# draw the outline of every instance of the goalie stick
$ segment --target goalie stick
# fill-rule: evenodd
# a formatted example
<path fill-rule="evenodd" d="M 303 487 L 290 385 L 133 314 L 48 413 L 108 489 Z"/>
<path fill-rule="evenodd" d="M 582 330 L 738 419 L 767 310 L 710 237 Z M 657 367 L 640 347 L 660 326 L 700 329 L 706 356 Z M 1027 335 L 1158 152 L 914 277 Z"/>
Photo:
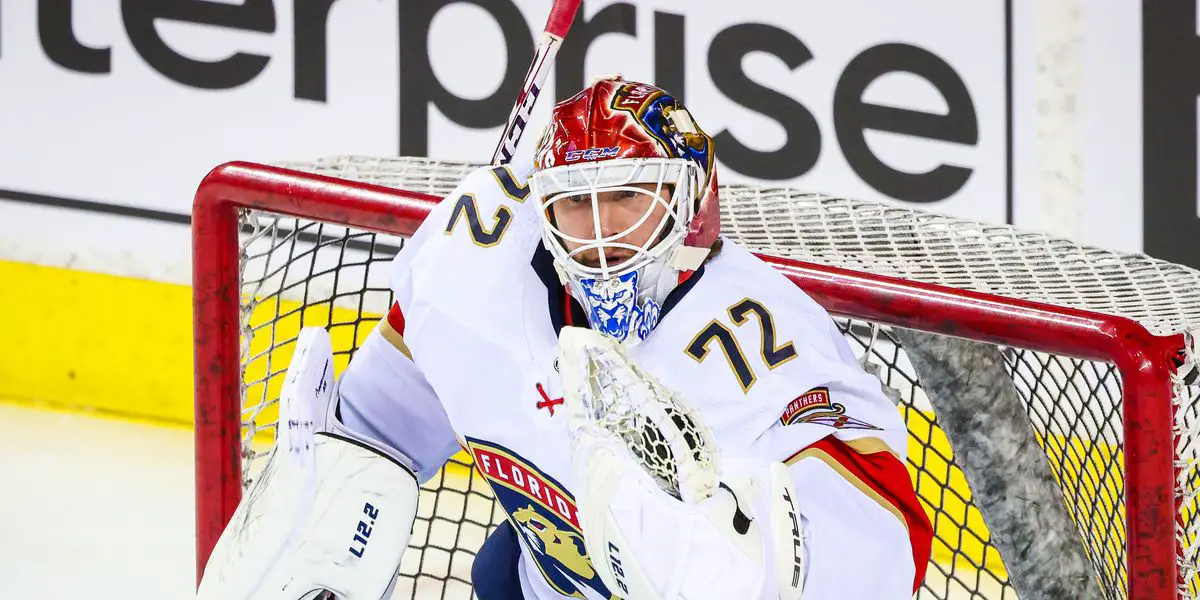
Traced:
<path fill-rule="evenodd" d="M 556 55 L 570 28 L 582 0 L 555 0 L 548 17 L 544 32 L 513 108 L 510 114 L 497 146 L 492 155 L 491 164 L 502 165 L 511 161 L 523 132 L 529 121 L 547 75 Z"/>

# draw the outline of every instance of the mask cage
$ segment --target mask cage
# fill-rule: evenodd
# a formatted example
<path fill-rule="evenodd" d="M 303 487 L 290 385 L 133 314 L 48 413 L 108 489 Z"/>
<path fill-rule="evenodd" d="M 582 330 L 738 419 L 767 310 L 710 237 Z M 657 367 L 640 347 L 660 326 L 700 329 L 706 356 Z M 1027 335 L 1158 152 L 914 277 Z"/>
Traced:
<path fill-rule="evenodd" d="M 531 191 L 541 201 L 543 233 L 546 246 L 567 274 L 579 278 L 609 279 L 639 269 L 663 256 L 683 243 L 692 214 L 700 176 L 699 169 L 690 160 L 669 158 L 614 159 L 613 160 L 556 167 L 535 172 L 530 179 Z M 654 198 L 639 218 L 630 225 L 613 234 L 603 235 L 600 211 L 600 193 L 626 191 Z M 560 202 L 578 201 L 580 196 L 588 196 L 592 222 L 592 237 L 575 236 L 563 231 L 553 217 L 553 204 Z M 620 241 L 641 228 L 660 205 L 666 213 L 642 245 Z M 629 259 L 610 266 L 604 250 L 625 250 L 633 253 Z M 599 266 L 590 266 L 579 261 L 577 257 L 594 250 L 599 254 Z M 663 187 L 673 186 L 669 200 L 662 197 Z M 654 184 L 653 189 L 647 190 L 635 184 Z M 568 243 L 579 245 L 568 250 Z"/>

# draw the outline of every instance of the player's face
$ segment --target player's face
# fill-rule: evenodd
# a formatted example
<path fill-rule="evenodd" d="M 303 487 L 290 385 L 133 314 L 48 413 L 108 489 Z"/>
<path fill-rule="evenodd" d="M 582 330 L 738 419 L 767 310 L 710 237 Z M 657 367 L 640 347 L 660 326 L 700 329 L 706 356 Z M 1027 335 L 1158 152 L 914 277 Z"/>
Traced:
<path fill-rule="evenodd" d="M 667 215 L 672 193 L 672 185 L 662 185 L 656 198 L 655 193 L 656 183 L 643 183 L 629 186 L 640 188 L 646 192 L 623 190 L 601 191 L 597 193 L 600 233 L 596 232 L 590 192 L 561 199 L 552 203 L 551 208 L 558 229 L 568 236 L 583 239 L 607 238 L 628 231 L 625 235 L 615 239 L 609 243 L 627 244 L 638 248 L 649 248 L 653 244 L 647 244 Z M 631 258 L 636 253 L 631 249 L 619 247 L 606 247 L 604 251 L 608 266 L 612 267 Z M 599 249 L 593 248 L 575 255 L 575 259 L 585 266 L 600 267 Z M 584 244 L 564 238 L 563 243 L 569 253 Z"/>

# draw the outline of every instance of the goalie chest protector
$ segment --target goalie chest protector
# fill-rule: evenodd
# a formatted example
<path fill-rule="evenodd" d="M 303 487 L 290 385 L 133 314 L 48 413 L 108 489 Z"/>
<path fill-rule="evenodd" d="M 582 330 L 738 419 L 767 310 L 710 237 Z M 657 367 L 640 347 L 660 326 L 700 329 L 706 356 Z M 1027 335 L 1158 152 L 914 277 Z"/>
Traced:
<path fill-rule="evenodd" d="M 593 569 L 584 548 L 572 491 L 570 446 L 557 364 L 557 332 L 563 324 L 587 325 L 582 312 L 561 288 L 549 252 L 542 248 L 538 206 L 523 178 L 505 166 L 476 170 L 436 207 L 393 263 L 392 285 L 405 320 L 403 335 L 417 366 L 435 391 L 461 442 L 505 509 L 524 549 L 521 567 L 535 597 L 612 597 Z M 862 370 L 827 313 L 792 283 L 743 248 L 726 240 L 723 249 L 664 302 L 662 318 L 649 337 L 633 349 L 631 357 L 698 411 L 708 423 L 721 450 L 783 460 L 760 444 L 768 429 L 786 426 L 796 451 L 832 433 L 850 437 L 868 434 L 903 452 L 905 431 L 895 406 L 881 393 L 879 381 Z M 818 417 L 841 416 L 841 428 Z"/>

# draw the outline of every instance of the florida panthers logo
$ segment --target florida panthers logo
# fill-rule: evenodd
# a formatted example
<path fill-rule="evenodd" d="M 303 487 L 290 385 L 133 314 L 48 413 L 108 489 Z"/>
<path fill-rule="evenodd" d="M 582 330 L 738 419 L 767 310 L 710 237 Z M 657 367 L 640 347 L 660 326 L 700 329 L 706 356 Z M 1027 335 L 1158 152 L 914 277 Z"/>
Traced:
<path fill-rule="evenodd" d="M 640 306 L 637 303 L 638 271 L 633 271 L 616 277 L 605 279 L 580 279 L 583 293 L 587 301 L 589 321 L 593 328 L 619 341 L 625 341 L 631 333 L 639 340 L 644 340 L 657 323 L 660 313 L 660 307 L 654 300 L 648 300 Z"/>
<path fill-rule="evenodd" d="M 831 400 L 829 390 L 824 387 L 818 387 L 801 394 L 787 405 L 779 421 L 784 426 L 800 423 L 813 423 L 840 429 L 879 430 L 876 426 L 846 414 L 846 409 L 844 405 Z"/>
<path fill-rule="evenodd" d="M 525 537 L 532 540 L 539 551 L 552 557 L 572 572 L 585 580 L 591 579 L 596 573 L 586 554 L 583 537 L 578 533 L 561 529 L 552 522 L 539 514 L 531 504 L 512 513 L 513 520 L 520 526 Z"/>
<path fill-rule="evenodd" d="M 491 486 L 497 500 L 508 514 L 516 532 L 548 584 L 564 596 L 575 598 L 613 598 L 601 580 L 588 556 L 574 498 L 559 482 L 508 448 L 468 436 L 465 443 L 473 458 L 475 468 Z"/>
<path fill-rule="evenodd" d="M 640 83 L 630 82 L 622 85 L 613 95 L 612 108 L 630 113 L 647 133 L 654 138 L 669 155 L 689 159 L 697 163 L 704 173 L 706 182 L 710 179 L 713 153 L 713 140 L 696 125 L 687 110 L 683 108 L 676 99 L 663 91 Z"/>

